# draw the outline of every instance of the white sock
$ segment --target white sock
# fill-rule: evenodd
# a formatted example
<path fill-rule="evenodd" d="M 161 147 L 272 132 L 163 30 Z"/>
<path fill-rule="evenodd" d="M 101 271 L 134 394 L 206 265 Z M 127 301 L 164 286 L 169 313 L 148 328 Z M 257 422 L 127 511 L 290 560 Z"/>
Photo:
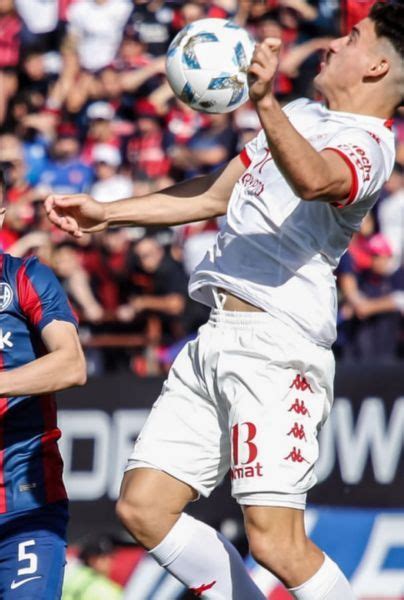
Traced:
<path fill-rule="evenodd" d="M 351 587 L 348 581 L 335 562 L 334 563 L 326 554 L 324 562 L 318 571 L 307 581 L 303 584 L 295 588 L 289 590 L 293 598 L 297 600 L 356 600 Z"/>
<path fill-rule="evenodd" d="M 265 597 L 249 576 L 240 555 L 231 543 L 219 533 L 206 524 L 186 514 L 182 514 L 180 518 L 159 545 L 150 551 L 159 564 L 164 567 L 187 587 L 195 591 L 195 596 L 202 596 L 207 600 L 265 600 Z"/>

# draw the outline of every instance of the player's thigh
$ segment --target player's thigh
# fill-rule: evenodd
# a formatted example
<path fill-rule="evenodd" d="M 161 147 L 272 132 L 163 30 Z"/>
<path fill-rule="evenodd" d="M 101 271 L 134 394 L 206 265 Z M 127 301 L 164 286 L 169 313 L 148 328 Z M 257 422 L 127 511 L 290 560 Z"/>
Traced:
<path fill-rule="evenodd" d="M 66 543 L 64 537 L 55 532 L 42 530 L 43 531 L 29 530 L 25 533 L 20 532 L 8 535 L 5 539 L 0 540 L 0 599 L 5 600 L 57 600 L 61 597 L 66 553 Z"/>
<path fill-rule="evenodd" d="M 221 411 L 204 386 L 198 339 L 185 347 L 177 358 L 163 387 L 162 393 L 154 405 L 129 458 L 127 469 L 146 468 L 157 469 L 186 484 L 201 495 L 208 496 L 223 478 L 228 469 L 230 449 L 227 412 Z"/>

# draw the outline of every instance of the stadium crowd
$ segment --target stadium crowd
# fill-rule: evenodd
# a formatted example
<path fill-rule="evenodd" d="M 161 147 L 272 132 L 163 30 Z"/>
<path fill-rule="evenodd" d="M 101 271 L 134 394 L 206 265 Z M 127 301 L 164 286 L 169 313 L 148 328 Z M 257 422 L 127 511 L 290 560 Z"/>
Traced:
<path fill-rule="evenodd" d="M 143 0 L 0 0 L 0 165 L 5 184 L 7 215 L 4 229 L 0 233 L 0 248 L 17 256 L 34 254 L 51 266 L 61 280 L 81 321 L 81 335 L 92 375 L 129 365 L 139 375 L 164 374 L 179 348 L 207 317 L 207 309 L 187 297 L 187 277 L 215 238 L 220 223 L 210 221 L 168 229 L 154 230 L 120 228 L 74 240 L 51 228 L 43 210 L 43 199 L 50 193 L 89 193 L 100 202 L 149 193 L 185 178 L 215 170 L 242 149 L 260 128 L 257 115 L 248 103 L 230 114 L 209 115 L 195 112 L 175 98 L 165 78 L 165 54 L 172 38 L 185 24 L 206 17 L 230 18 L 248 28 L 257 41 L 273 35 L 284 40 L 276 86 L 279 99 L 285 103 L 299 96 L 314 96 L 311 82 L 329 40 L 348 31 L 352 24 L 367 14 L 371 0 L 187 0 L 183 1 Z M 404 114 L 399 114 L 392 125 L 397 135 L 397 164 L 374 214 L 364 221 L 361 232 L 356 235 L 336 274 L 340 298 L 337 356 L 342 360 L 396 360 L 403 356 L 404 270 Z"/>

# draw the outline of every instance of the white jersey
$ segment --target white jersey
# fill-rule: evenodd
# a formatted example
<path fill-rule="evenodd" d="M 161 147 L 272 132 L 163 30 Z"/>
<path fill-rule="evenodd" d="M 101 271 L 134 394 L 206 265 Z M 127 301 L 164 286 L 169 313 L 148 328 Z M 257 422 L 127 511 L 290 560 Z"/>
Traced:
<path fill-rule="evenodd" d="M 129 0 L 109 0 L 104 4 L 98 4 L 92 0 L 81 0 L 68 7 L 68 30 L 78 41 L 78 53 L 81 66 L 90 71 L 96 71 L 109 65 L 115 57 L 121 41 L 123 29 L 133 7 Z"/>
<path fill-rule="evenodd" d="M 296 195 L 272 159 L 263 130 L 245 148 L 240 155 L 247 168 L 235 186 L 230 199 L 227 216 L 215 243 L 191 276 L 189 288 L 191 297 L 209 306 L 216 306 L 212 287 L 223 288 L 272 315 L 318 345 L 330 347 L 335 339 L 337 302 L 334 271 L 354 232 L 358 230 L 363 217 L 375 203 L 383 185 L 390 176 L 394 163 L 394 136 L 385 120 L 374 117 L 329 110 L 321 104 L 305 99 L 301 99 L 288 104 L 284 110 L 294 127 L 319 151 L 329 148 L 339 153 L 351 169 L 353 182 L 349 197 L 339 205 L 321 201 L 304 201 Z"/>

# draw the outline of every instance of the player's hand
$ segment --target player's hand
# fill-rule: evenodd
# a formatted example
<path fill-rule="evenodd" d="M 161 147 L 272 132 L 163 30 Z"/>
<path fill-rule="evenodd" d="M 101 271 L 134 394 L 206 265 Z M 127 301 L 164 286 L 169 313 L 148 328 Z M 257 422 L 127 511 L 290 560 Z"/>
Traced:
<path fill-rule="evenodd" d="M 82 237 L 83 233 L 92 233 L 104 230 L 107 226 L 107 221 L 105 215 L 105 205 L 96 201 L 86 194 L 79 194 L 70 196 L 53 194 L 47 197 L 45 201 L 45 210 L 50 221 L 59 228 L 77 238 Z"/>
<path fill-rule="evenodd" d="M 253 53 L 252 60 L 247 72 L 248 76 L 249 94 L 251 100 L 256 103 L 265 98 L 268 94 L 272 93 L 273 84 L 279 62 L 279 53 L 281 45 L 281 40 L 277 38 L 266 38 L 261 44 L 257 44 Z"/>

